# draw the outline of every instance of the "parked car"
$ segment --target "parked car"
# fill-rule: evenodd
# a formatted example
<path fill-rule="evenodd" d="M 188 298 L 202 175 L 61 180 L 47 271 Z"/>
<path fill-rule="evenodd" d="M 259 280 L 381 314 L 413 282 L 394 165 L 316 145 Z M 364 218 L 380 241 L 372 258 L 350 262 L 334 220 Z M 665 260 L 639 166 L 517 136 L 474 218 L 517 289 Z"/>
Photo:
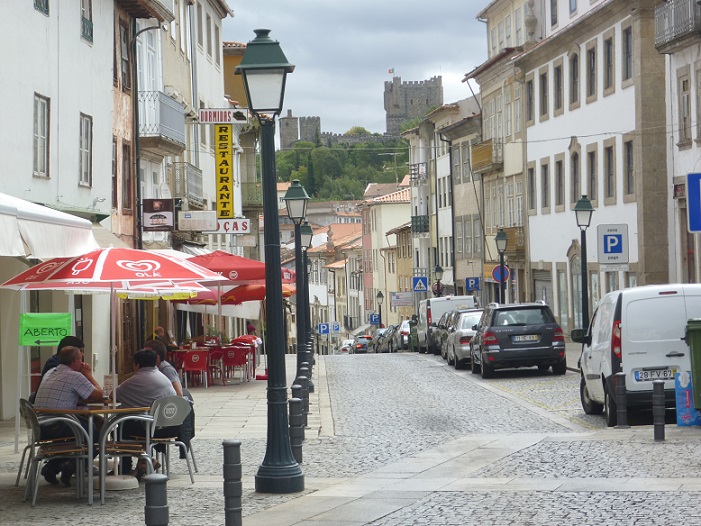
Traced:
<path fill-rule="evenodd" d="M 339 351 L 340 354 L 348 354 L 352 353 L 353 346 L 355 341 L 351 339 L 347 339 L 343 341 Z"/>
<path fill-rule="evenodd" d="M 387 329 L 385 328 L 379 328 L 374 331 L 370 342 L 368 346 L 368 352 L 377 352 L 377 345 L 378 341 Z"/>
<path fill-rule="evenodd" d="M 379 339 L 377 350 L 376 352 L 383 352 L 381 353 L 390 352 L 395 352 L 396 350 L 394 343 L 394 336 L 397 330 L 398 325 L 394 324 L 387 327 L 386 331 L 383 333 Z"/>
<path fill-rule="evenodd" d="M 460 314 L 465 311 L 462 309 L 458 310 L 452 310 L 448 312 L 443 323 L 445 326 L 441 328 L 441 323 L 439 320 L 439 328 L 436 337 L 438 338 L 440 349 L 440 354 L 444 360 L 448 360 L 447 347 L 447 341 L 452 331 L 454 331 L 455 324 Z M 452 363 L 448 364 L 452 366 Z"/>
<path fill-rule="evenodd" d="M 447 361 L 449 365 L 453 365 L 457 369 L 463 369 L 470 361 L 470 343 L 476 332 L 474 328 L 479 322 L 483 312 L 482 308 L 473 310 L 462 311 L 455 317 L 453 325 L 449 329 L 449 334 L 446 342 L 447 354 Z"/>
<path fill-rule="evenodd" d="M 687 320 L 701 317 L 701 284 L 669 284 L 644 286 L 614 291 L 605 295 L 593 316 L 586 336 L 580 328 L 571 332 L 573 341 L 582 343 L 580 394 L 581 403 L 585 413 L 590 414 L 604 413 L 607 426 L 614 426 L 617 422 L 617 409 L 615 400 L 614 377 L 619 371 L 626 375 L 626 391 L 627 407 L 634 410 L 643 407 L 651 408 L 653 381 L 664 380 L 665 402 L 666 407 L 675 407 L 675 373 L 691 371 L 690 351 L 686 341 L 686 330 Z"/>
<path fill-rule="evenodd" d="M 420 301 L 419 304 L 417 326 L 417 333 L 419 353 L 436 353 L 441 350 L 436 344 L 433 334 L 438 322 L 443 314 L 448 311 L 458 309 L 467 309 L 479 307 L 476 296 L 445 296 L 436 298 L 428 298 Z"/>
<path fill-rule="evenodd" d="M 371 339 L 371 335 L 360 335 L 355 338 L 354 342 L 353 351 L 354 354 L 367 353 L 368 351 L 368 346 Z"/>
<path fill-rule="evenodd" d="M 401 349 L 408 350 L 410 341 L 410 327 L 409 320 L 405 320 L 400 323 L 398 330 L 395 333 L 395 346 L 397 350 Z"/>
<path fill-rule="evenodd" d="M 508 305 L 490 304 L 485 309 L 471 341 L 471 369 L 473 374 L 481 373 L 484 379 L 493 377 L 495 369 L 536 366 L 543 371 L 551 367 L 554 374 L 561 375 L 566 373 L 566 359 L 564 335 L 550 308 L 542 303 Z"/>
<path fill-rule="evenodd" d="M 448 328 L 447 326 L 449 317 L 452 310 L 450 311 L 446 311 L 441 317 L 433 330 L 432 339 L 434 343 L 435 348 L 441 355 L 445 360 L 445 356 L 442 350 L 442 345 L 447 337 L 448 333 Z"/>

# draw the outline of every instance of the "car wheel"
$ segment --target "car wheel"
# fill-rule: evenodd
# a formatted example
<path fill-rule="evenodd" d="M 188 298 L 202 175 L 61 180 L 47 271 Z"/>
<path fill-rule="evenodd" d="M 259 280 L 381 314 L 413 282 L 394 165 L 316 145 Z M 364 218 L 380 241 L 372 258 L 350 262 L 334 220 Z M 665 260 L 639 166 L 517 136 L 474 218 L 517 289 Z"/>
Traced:
<path fill-rule="evenodd" d="M 481 375 L 483 379 L 489 379 L 493 377 L 494 375 L 494 367 L 490 365 L 483 363 L 482 362 L 481 371 Z"/>
<path fill-rule="evenodd" d="M 540 364 L 539 366 L 538 364 L 538 370 L 542 372 L 548 371 L 550 367 L 550 366 L 544 364 Z"/>
<path fill-rule="evenodd" d="M 448 360 L 447 353 L 445 350 L 445 348 L 442 344 L 440 347 L 440 352 L 441 356 L 444 360 Z"/>
<path fill-rule="evenodd" d="M 604 408 L 602 404 L 595 402 L 590 398 L 584 377 L 582 375 L 580 383 L 580 398 L 581 404 L 585 414 L 592 415 L 597 415 L 602 413 Z"/>
<path fill-rule="evenodd" d="M 607 389 L 605 387 L 604 392 L 604 406 L 603 408 L 605 420 L 608 427 L 614 427 L 617 423 L 617 409 L 615 400 L 611 397 Z"/>
<path fill-rule="evenodd" d="M 454 364 L 454 368 L 457 370 L 464 369 L 465 365 L 465 363 L 463 360 L 459 360 L 457 357 L 455 354 L 453 362 Z"/>
<path fill-rule="evenodd" d="M 453 354 L 451 358 L 451 354 L 447 351 L 446 352 L 447 358 L 447 362 L 449 366 L 452 366 L 456 364 L 456 358 L 454 354 Z"/>
<path fill-rule="evenodd" d="M 474 359 L 471 359 L 470 370 L 471 368 L 471 373 L 477 375 L 475 374 L 480 374 L 481 370 L 481 369 L 480 365 L 475 363 Z"/>
<path fill-rule="evenodd" d="M 566 359 L 564 359 L 551 367 L 554 375 L 562 375 L 566 374 L 567 366 Z"/>

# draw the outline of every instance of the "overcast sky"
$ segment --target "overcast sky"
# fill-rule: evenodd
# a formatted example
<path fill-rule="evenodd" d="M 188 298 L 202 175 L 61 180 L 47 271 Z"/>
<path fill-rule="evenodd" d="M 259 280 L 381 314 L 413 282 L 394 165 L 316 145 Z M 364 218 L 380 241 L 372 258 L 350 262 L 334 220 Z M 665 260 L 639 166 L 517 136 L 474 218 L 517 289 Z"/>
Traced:
<path fill-rule="evenodd" d="M 224 19 L 223 40 L 247 43 L 255 37 L 253 29 L 266 28 L 271 30 L 270 36 L 279 41 L 287 59 L 297 67 L 288 78 L 283 115 L 289 109 L 297 116 L 320 116 L 322 131 L 344 133 L 354 126 L 362 126 L 374 133 L 386 132 L 384 102 L 384 82 L 392 80 L 391 70 L 404 81 L 418 81 L 441 75 L 445 104 L 471 96 L 467 83 L 461 82 L 464 74 L 487 60 L 486 26 L 475 19 L 477 12 L 488 5 L 488 0 L 436 0 L 429 2 L 416 0 L 227 0 L 236 16 Z"/>

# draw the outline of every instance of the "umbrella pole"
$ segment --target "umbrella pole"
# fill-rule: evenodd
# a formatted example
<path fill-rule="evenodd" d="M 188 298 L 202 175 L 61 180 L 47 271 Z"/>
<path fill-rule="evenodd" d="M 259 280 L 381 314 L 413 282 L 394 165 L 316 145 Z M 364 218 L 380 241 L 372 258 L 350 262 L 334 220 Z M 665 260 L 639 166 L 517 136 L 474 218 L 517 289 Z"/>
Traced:
<path fill-rule="evenodd" d="M 117 351 L 116 332 L 116 308 L 117 300 L 113 285 L 110 283 L 110 325 L 111 329 L 110 340 L 112 375 L 112 391 L 113 407 L 116 407 L 117 401 L 116 389 L 117 387 L 117 363 L 116 355 Z"/>

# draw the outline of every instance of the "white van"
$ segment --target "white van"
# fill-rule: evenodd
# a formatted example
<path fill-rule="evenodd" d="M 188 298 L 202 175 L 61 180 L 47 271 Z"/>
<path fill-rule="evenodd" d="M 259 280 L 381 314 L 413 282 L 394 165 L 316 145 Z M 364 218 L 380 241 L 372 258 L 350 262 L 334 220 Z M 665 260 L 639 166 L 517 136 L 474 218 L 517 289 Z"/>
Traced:
<path fill-rule="evenodd" d="M 442 315 L 446 312 L 459 309 L 471 309 L 479 306 L 476 296 L 448 296 L 424 299 L 420 301 L 419 306 L 417 329 L 419 352 L 423 353 L 427 352 L 436 354 L 440 349 L 437 342 L 434 341 L 433 334 Z"/>
<path fill-rule="evenodd" d="M 586 414 L 598 414 L 604 412 L 608 427 L 616 425 L 616 411 L 614 377 L 617 372 L 625 373 L 628 409 L 651 408 L 653 380 L 664 380 L 666 407 L 675 407 L 675 372 L 690 371 L 690 351 L 685 341 L 686 323 L 690 318 L 701 318 L 701 284 L 671 284 L 643 286 L 610 292 L 602 300 L 592 318 L 589 330 L 586 336 L 580 328 L 571 332 L 572 340 L 582 343 L 580 397 L 582 406 Z"/>

